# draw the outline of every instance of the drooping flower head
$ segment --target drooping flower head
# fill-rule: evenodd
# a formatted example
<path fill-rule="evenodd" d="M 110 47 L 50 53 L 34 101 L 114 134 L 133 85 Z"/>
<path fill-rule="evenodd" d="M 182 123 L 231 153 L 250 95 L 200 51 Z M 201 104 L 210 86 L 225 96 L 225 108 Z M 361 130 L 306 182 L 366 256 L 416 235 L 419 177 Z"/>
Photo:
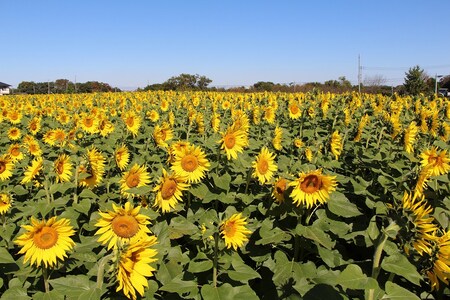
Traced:
<path fill-rule="evenodd" d="M 30 166 L 28 166 L 26 171 L 25 172 L 24 177 L 21 182 L 21 184 L 25 184 L 32 181 L 38 186 L 40 185 L 40 176 L 42 175 L 43 165 L 43 161 L 42 157 L 38 157 L 33 160 Z"/>
<path fill-rule="evenodd" d="M 299 174 L 299 178 L 291 182 L 291 183 L 288 185 L 294 187 L 290 195 L 297 206 L 302 205 L 306 205 L 307 208 L 310 208 L 320 203 L 325 203 L 328 201 L 330 193 L 335 190 L 337 184 L 336 180 L 336 176 L 323 175 L 321 169 L 320 169 L 306 173 L 302 172 Z"/>
<path fill-rule="evenodd" d="M 84 186 L 92 188 L 98 185 L 103 179 L 105 168 L 105 159 L 103 155 L 97 148 L 93 146 L 92 148 L 87 151 L 86 159 L 86 163 L 81 165 L 79 168 L 79 174 L 87 174 L 87 176 L 80 179 L 79 184 L 80 186 Z"/>
<path fill-rule="evenodd" d="M 157 243 L 155 236 L 146 236 L 136 242 L 126 245 L 122 251 L 121 251 L 118 263 L 117 279 L 118 285 L 115 291 L 123 291 L 123 293 L 127 298 L 135 300 L 137 297 L 137 293 L 142 297 L 144 296 L 145 288 L 148 287 L 148 281 L 146 277 L 152 276 L 156 269 L 150 265 L 152 263 L 156 261 L 157 250 L 150 248 Z"/>
<path fill-rule="evenodd" d="M 336 160 L 339 158 L 343 149 L 343 143 L 342 138 L 339 133 L 338 131 L 334 131 L 331 138 L 330 146 L 332 154 L 334 155 Z"/>
<path fill-rule="evenodd" d="M 276 155 L 270 152 L 267 147 L 263 147 L 258 155 L 256 159 L 252 164 L 254 171 L 252 174 L 253 177 L 258 179 L 258 180 L 262 185 L 271 180 L 274 174 L 278 169 L 278 168 L 274 160 L 275 160 Z"/>
<path fill-rule="evenodd" d="M 419 128 L 417 126 L 415 121 L 411 122 L 407 129 L 405 130 L 404 139 L 404 147 L 406 152 L 409 153 L 413 153 L 414 151 L 414 144 L 416 140 L 416 137 L 418 133 Z"/>
<path fill-rule="evenodd" d="M 67 252 L 71 250 L 75 244 L 71 237 L 75 232 L 68 219 L 62 218 L 59 221 L 55 216 L 47 220 L 40 221 L 31 216 L 31 225 L 22 225 L 22 228 L 27 231 L 21 235 L 13 242 L 22 247 L 18 254 L 25 254 L 24 258 L 24 262 L 30 261 L 31 265 L 39 266 L 52 267 L 56 265 L 58 260 L 64 260 L 67 256 Z"/>
<path fill-rule="evenodd" d="M 173 137 L 173 131 L 169 123 L 165 122 L 160 126 L 161 125 L 156 125 L 153 132 L 153 137 L 157 145 L 163 148 L 167 148 L 168 146 L 167 142 L 171 140 Z"/>
<path fill-rule="evenodd" d="M 115 154 L 115 160 L 117 165 L 122 172 L 128 165 L 130 157 L 130 153 L 127 146 L 125 145 L 121 145 L 120 147 L 116 149 Z"/>
<path fill-rule="evenodd" d="M 450 159 L 447 155 L 447 150 L 443 150 L 438 153 L 437 147 L 433 147 L 426 150 L 420 154 L 422 167 L 431 170 L 431 176 L 437 176 L 442 175 L 448 173 L 450 170 Z"/>
<path fill-rule="evenodd" d="M 202 149 L 198 146 L 193 145 L 189 145 L 182 148 L 178 151 L 175 151 L 175 159 L 173 163 L 171 168 L 174 172 L 182 177 L 185 177 L 188 183 L 196 183 L 200 182 L 205 175 L 209 168 L 210 164 L 205 154 Z"/>
<path fill-rule="evenodd" d="M 225 240 L 225 244 L 227 249 L 233 248 L 235 251 L 239 247 L 243 246 L 248 240 L 248 235 L 253 233 L 244 226 L 247 225 L 246 218 L 242 217 L 242 213 L 236 213 L 229 218 L 224 221 L 220 226 L 220 233 Z"/>
<path fill-rule="evenodd" d="M 66 154 L 60 154 L 54 163 L 54 170 L 56 174 L 56 182 L 69 182 L 71 179 L 73 173 L 72 172 L 73 167 L 71 161 L 70 157 Z"/>
<path fill-rule="evenodd" d="M 3 181 L 7 180 L 8 179 L 13 175 L 12 171 L 14 167 L 14 165 L 9 155 L 3 155 L 1 156 L 0 157 L 0 180 Z"/>
<path fill-rule="evenodd" d="M 127 202 L 124 207 L 120 206 L 116 206 L 113 202 L 113 210 L 105 212 L 99 212 L 100 218 L 94 226 L 101 227 L 96 231 L 95 235 L 100 235 L 97 241 L 104 245 L 107 245 L 107 249 L 116 248 L 125 244 L 133 243 L 151 233 L 147 226 L 150 222 L 149 217 L 139 213 L 141 206 L 133 207 L 131 203 Z"/>
<path fill-rule="evenodd" d="M 445 285 L 449 285 L 450 273 L 450 231 L 437 238 L 436 242 L 434 243 L 434 247 L 429 256 L 425 255 L 425 259 L 428 264 L 428 268 L 424 270 L 430 282 L 431 288 L 433 290 L 439 290 L 440 282 L 444 283 Z"/>
<path fill-rule="evenodd" d="M 274 136 L 272 140 L 273 147 L 277 150 L 281 151 L 283 147 L 281 143 L 282 142 L 283 130 L 281 127 L 277 126 L 276 127 L 274 131 Z"/>
<path fill-rule="evenodd" d="M 124 173 L 120 181 L 120 186 L 121 192 L 125 197 L 131 198 L 135 196 L 134 194 L 127 191 L 132 188 L 147 186 L 150 182 L 150 176 L 147 171 L 145 166 L 140 166 L 136 164 L 131 167 L 131 169 Z"/>
<path fill-rule="evenodd" d="M 289 185 L 289 183 L 287 179 L 281 177 L 274 183 L 273 187 L 272 194 L 271 193 L 273 199 L 277 202 L 279 203 L 283 203 L 285 199 L 284 194 L 287 189 Z"/>

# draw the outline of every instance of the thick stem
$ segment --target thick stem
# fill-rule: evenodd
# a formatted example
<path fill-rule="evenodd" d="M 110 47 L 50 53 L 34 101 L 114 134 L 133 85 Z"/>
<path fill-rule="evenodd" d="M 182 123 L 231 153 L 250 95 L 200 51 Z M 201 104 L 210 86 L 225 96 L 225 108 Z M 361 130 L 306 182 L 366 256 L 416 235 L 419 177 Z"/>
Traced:
<path fill-rule="evenodd" d="M 376 247 L 373 259 L 372 272 L 372 276 L 370 276 L 376 280 L 380 270 L 380 265 L 381 257 L 383 250 L 385 244 L 388 238 L 388 236 L 383 230 L 377 246 L 378 247 Z M 368 300 L 373 300 L 374 298 L 374 294 L 375 290 L 374 289 L 370 289 L 369 291 L 369 295 Z"/>
<path fill-rule="evenodd" d="M 213 286 L 216 287 L 217 287 L 217 281 L 218 255 L 218 246 L 219 236 L 218 232 L 215 232 L 214 235 L 215 244 L 214 247 L 214 251 L 213 270 Z"/>
<path fill-rule="evenodd" d="M 47 203 L 49 204 L 51 203 L 51 199 L 48 183 L 47 179 L 45 179 L 44 184 L 45 194 L 46 192 Z"/>
<path fill-rule="evenodd" d="M 246 183 L 245 190 L 244 194 L 247 194 L 249 185 L 251 178 L 251 170 L 250 168 L 247 174 Z"/>
<path fill-rule="evenodd" d="M 97 278 L 96 287 L 100 289 L 102 288 L 103 281 L 104 275 L 104 270 L 107 263 L 112 257 L 113 255 L 113 253 L 104 257 L 99 261 L 99 265 L 97 273 Z"/>
<path fill-rule="evenodd" d="M 75 185 L 74 189 L 73 200 L 73 201 L 75 205 L 78 201 L 78 196 L 77 192 L 78 184 L 78 166 L 76 166 L 75 169 L 75 177 L 74 175 Z"/>
<path fill-rule="evenodd" d="M 48 278 L 49 280 L 48 271 L 47 269 L 44 265 L 42 268 L 42 274 L 44 283 L 45 293 L 49 293 L 50 290 L 49 285 Z"/>

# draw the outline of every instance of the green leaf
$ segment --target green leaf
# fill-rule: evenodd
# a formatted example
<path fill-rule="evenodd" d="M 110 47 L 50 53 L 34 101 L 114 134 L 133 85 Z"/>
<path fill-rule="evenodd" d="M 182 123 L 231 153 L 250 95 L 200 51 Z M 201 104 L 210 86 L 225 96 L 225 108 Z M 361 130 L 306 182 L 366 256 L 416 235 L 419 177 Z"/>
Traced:
<path fill-rule="evenodd" d="M 385 287 L 386 294 L 380 299 L 386 299 L 393 300 L 391 299 L 398 300 L 420 300 L 420 298 L 413 293 L 406 289 L 392 282 L 388 281 L 387 283 L 386 281 L 386 289 Z"/>
<path fill-rule="evenodd" d="M 201 289 L 201 294 L 203 299 L 206 300 L 222 300 L 235 299 L 235 295 L 236 291 L 235 290 L 229 283 L 226 283 L 218 287 L 214 287 L 210 285 L 204 285 Z"/>
<path fill-rule="evenodd" d="M 47 293 L 41 292 L 37 292 L 37 293 L 33 295 L 33 300 L 64 300 L 65 298 L 64 294 L 62 294 L 59 292 L 55 290 L 52 290 Z"/>
<path fill-rule="evenodd" d="M 256 295 L 255 291 L 249 286 L 247 285 L 241 285 L 243 286 L 238 286 L 233 288 L 235 293 L 234 299 L 257 300 L 261 299 Z"/>
<path fill-rule="evenodd" d="M 91 200 L 87 198 L 83 198 L 79 203 L 73 204 L 73 208 L 77 211 L 82 213 L 86 215 L 88 215 L 89 212 L 91 207 Z"/>
<path fill-rule="evenodd" d="M 334 192 L 331 196 L 329 201 L 327 202 L 327 206 L 330 211 L 334 214 L 340 216 L 348 218 L 358 216 L 363 214 L 358 210 L 357 206 L 349 201 L 345 195 L 339 192 Z"/>
<path fill-rule="evenodd" d="M 335 300 L 344 299 L 340 293 L 335 289 L 331 286 L 326 284 L 320 284 L 316 285 L 305 294 L 303 298 L 305 300 L 321 300 L 325 299 L 330 300 Z"/>
<path fill-rule="evenodd" d="M 349 264 L 341 273 L 337 278 L 337 282 L 345 289 L 363 290 L 366 289 L 375 289 L 378 285 L 375 279 L 372 278 L 363 273 L 361 268 L 358 266 L 353 264 Z"/>
<path fill-rule="evenodd" d="M 390 272 L 403 277 L 414 284 L 419 285 L 422 278 L 420 274 L 418 273 L 417 269 L 404 255 L 400 254 L 394 254 L 384 258 L 381 264 L 381 266 L 385 271 Z"/>
<path fill-rule="evenodd" d="M 261 225 L 260 232 L 261 239 L 260 239 L 254 243 L 257 245 L 278 244 L 283 241 L 288 241 L 291 237 L 289 234 L 277 227 L 273 228 L 272 229 L 273 223 L 269 220 L 267 219 L 263 221 Z"/>
<path fill-rule="evenodd" d="M 183 294 L 188 294 L 189 297 L 192 297 L 198 294 L 198 285 L 196 281 L 185 281 L 180 278 L 184 275 L 181 274 L 173 279 L 168 283 L 162 286 L 160 289 L 161 290 L 174 293 L 178 293 L 180 296 L 187 297 L 187 296 Z"/>
<path fill-rule="evenodd" d="M 136 187 L 125 190 L 125 192 L 138 195 L 144 195 L 148 194 L 152 191 L 152 187 L 150 186 L 142 186 L 140 187 Z"/>
<path fill-rule="evenodd" d="M 189 264 L 188 271 L 192 273 L 198 273 L 203 272 L 209 270 L 213 267 L 213 264 L 211 260 L 202 252 L 201 252 L 192 260 L 191 260 Z"/>
<path fill-rule="evenodd" d="M 20 196 L 28 194 L 28 190 L 27 190 L 21 185 L 17 185 L 13 188 L 12 192 L 17 195 Z"/>
<path fill-rule="evenodd" d="M 15 261 L 14 259 L 8 251 L 8 250 L 3 247 L 0 247 L 0 263 L 6 264 L 7 263 L 15 263 Z"/>
<path fill-rule="evenodd" d="M 295 230 L 295 232 L 299 235 L 312 240 L 318 243 L 323 246 L 327 249 L 331 249 L 334 246 L 335 242 L 330 238 L 331 237 L 318 228 L 313 226 L 304 226 L 300 224 L 298 224 Z"/>
<path fill-rule="evenodd" d="M 232 264 L 234 270 L 228 270 L 227 273 L 230 278 L 235 281 L 239 281 L 245 283 L 249 280 L 257 278 L 261 278 L 261 277 L 258 272 L 257 272 L 242 262 L 235 259 L 233 259 Z"/>
<path fill-rule="evenodd" d="M 194 187 L 191 187 L 189 191 L 191 194 L 200 199 L 204 199 L 210 192 L 208 188 L 204 183 L 200 183 Z"/>
<path fill-rule="evenodd" d="M 89 189 L 87 188 L 85 188 L 78 196 L 81 198 L 85 198 L 98 199 L 98 196 Z"/>
<path fill-rule="evenodd" d="M 231 176 L 230 174 L 226 173 L 223 175 L 219 177 L 218 175 L 213 173 L 212 176 L 215 186 L 223 190 L 228 191 L 229 191 L 230 188 Z"/>
<path fill-rule="evenodd" d="M 96 283 L 92 281 L 90 281 L 88 277 L 84 275 L 70 275 L 63 277 L 49 280 L 50 285 L 57 291 L 64 294 L 70 298 L 79 298 L 81 294 L 89 290 L 94 287 Z"/>
<path fill-rule="evenodd" d="M 176 239 L 180 238 L 185 235 L 191 235 L 196 233 L 200 231 L 199 230 L 198 227 L 193 224 L 183 217 L 179 216 L 174 218 L 170 221 L 169 228 L 169 233 L 170 239 Z"/>
<path fill-rule="evenodd" d="M 21 287 L 11 287 L 3 293 L 1 297 L 1 299 L 9 299 L 20 300 L 24 300 L 33 299 L 27 295 L 27 290 Z"/>

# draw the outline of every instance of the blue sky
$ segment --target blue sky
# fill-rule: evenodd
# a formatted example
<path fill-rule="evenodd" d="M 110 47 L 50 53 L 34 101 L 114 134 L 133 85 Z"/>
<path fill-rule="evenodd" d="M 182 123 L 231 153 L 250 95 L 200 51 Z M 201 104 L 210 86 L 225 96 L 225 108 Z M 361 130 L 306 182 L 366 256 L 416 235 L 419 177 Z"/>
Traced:
<path fill-rule="evenodd" d="M 77 82 L 100 81 L 122 88 L 144 87 L 149 83 L 158 83 L 181 73 L 205 75 L 213 80 L 212 86 L 250 85 L 258 81 L 272 81 L 278 83 L 324 81 L 344 76 L 353 83 L 357 84 L 358 56 L 361 54 L 362 78 L 381 76 L 390 84 L 401 84 L 407 69 L 418 64 L 431 76 L 438 74 L 450 74 L 450 0 L 374 1 L 355 0 L 339 1 L 233 1 L 201 1 L 143 1 L 92 1 L 0 0 L 2 11 L 0 22 L 3 37 L 0 46 L 0 81 L 16 86 L 22 81 L 44 82 L 64 78 Z"/>

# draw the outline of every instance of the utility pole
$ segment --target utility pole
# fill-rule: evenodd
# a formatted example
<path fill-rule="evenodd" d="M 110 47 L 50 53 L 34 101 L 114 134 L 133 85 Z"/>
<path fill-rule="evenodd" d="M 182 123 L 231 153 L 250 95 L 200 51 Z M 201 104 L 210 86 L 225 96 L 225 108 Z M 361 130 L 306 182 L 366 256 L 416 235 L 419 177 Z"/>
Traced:
<path fill-rule="evenodd" d="M 435 95 L 437 95 L 438 86 L 438 82 L 437 80 L 438 78 L 442 78 L 443 76 L 444 75 L 439 75 L 435 74 Z"/>
<path fill-rule="evenodd" d="M 76 74 L 75 76 L 75 80 L 74 85 L 75 93 L 77 93 L 77 86 L 76 83 L 77 85 L 76 78 Z"/>

